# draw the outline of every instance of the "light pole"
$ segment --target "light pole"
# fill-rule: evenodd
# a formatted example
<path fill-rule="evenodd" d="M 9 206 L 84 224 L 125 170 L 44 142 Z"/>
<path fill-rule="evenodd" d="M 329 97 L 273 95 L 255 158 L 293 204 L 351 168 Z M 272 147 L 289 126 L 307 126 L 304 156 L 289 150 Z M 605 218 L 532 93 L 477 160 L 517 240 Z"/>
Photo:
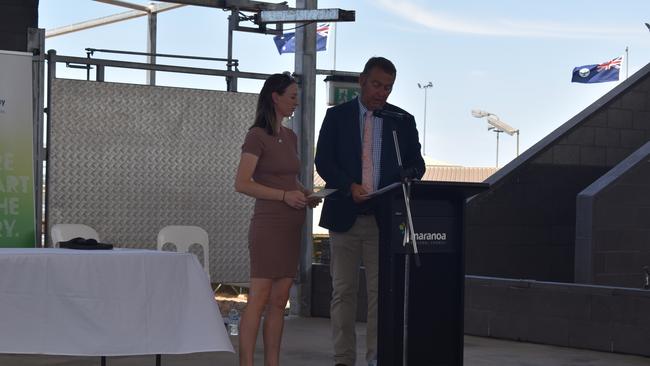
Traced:
<path fill-rule="evenodd" d="M 427 90 L 432 87 L 434 86 L 430 80 L 427 84 L 422 85 L 419 83 L 417 84 L 420 89 L 424 89 L 425 93 L 424 106 L 424 118 L 423 139 L 423 155 L 426 155 L 426 127 L 427 121 L 426 117 L 427 105 Z"/>
<path fill-rule="evenodd" d="M 504 132 L 511 136 L 516 134 L 517 139 L 516 144 L 516 155 L 519 156 L 519 129 L 515 129 L 504 122 L 500 120 L 498 116 L 492 113 L 481 110 L 475 109 L 471 111 L 472 116 L 476 118 L 481 118 L 486 117 L 487 122 L 491 125 L 487 129 L 496 132 L 496 166 L 498 169 L 499 165 L 498 161 L 499 159 L 499 134 Z"/>
<path fill-rule="evenodd" d="M 496 133 L 496 166 L 498 169 L 499 165 L 499 134 L 503 132 L 505 132 L 493 126 L 488 126 L 488 131 L 490 131 L 490 130 Z"/>

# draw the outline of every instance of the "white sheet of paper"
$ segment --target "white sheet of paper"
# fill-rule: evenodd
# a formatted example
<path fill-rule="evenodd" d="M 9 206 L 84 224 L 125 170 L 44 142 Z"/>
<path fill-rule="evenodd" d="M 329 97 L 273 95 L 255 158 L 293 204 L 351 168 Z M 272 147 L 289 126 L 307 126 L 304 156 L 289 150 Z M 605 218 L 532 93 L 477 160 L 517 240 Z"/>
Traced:
<path fill-rule="evenodd" d="M 362 195 L 362 197 L 368 197 L 370 198 L 381 194 L 394 188 L 395 187 L 399 186 L 401 183 L 402 182 L 396 182 L 382 188 L 375 191 L 369 193 L 365 195 Z"/>
<path fill-rule="evenodd" d="M 315 192 L 308 196 L 306 197 L 309 198 L 323 198 L 337 191 L 337 189 L 322 189 L 322 190 Z"/>

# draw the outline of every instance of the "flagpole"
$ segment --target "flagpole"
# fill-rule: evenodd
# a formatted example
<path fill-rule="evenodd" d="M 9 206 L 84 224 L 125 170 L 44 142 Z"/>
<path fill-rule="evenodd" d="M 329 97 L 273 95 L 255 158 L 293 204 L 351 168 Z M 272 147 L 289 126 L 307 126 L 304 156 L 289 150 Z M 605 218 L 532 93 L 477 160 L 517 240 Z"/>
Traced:
<path fill-rule="evenodd" d="M 629 72 L 629 48 L 627 45 L 625 50 L 626 54 L 625 60 L 626 68 L 626 79 L 628 78 Z"/>
<path fill-rule="evenodd" d="M 333 55 L 333 70 L 336 70 L 336 42 L 338 30 L 338 27 L 336 22 L 334 22 L 332 27 L 334 35 Z"/>

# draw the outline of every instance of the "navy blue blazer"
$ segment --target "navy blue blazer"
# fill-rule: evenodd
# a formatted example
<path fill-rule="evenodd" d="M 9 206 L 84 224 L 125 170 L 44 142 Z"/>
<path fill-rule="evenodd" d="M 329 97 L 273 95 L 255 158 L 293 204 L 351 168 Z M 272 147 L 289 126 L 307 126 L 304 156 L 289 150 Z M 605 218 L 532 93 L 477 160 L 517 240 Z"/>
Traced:
<path fill-rule="evenodd" d="M 315 162 L 317 171 L 326 183 L 325 187 L 339 189 L 336 193 L 325 199 L 323 206 L 319 225 L 335 232 L 344 232 L 349 230 L 354 223 L 360 207 L 353 202 L 349 187 L 353 183 L 361 184 L 362 178 L 360 114 L 358 98 L 328 109 L 321 128 L 316 149 Z M 425 164 L 421 154 L 417 128 L 414 117 L 396 106 L 386 104 L 384 110 L 402 113 L 407 117 L 403 119 L 383 117 L 380 173 L 378 189 L 400 180 L 400 173 L 391 130 L 396 130 L 404 168 L 411 178 L 421 178 L 425 170 Z"/>

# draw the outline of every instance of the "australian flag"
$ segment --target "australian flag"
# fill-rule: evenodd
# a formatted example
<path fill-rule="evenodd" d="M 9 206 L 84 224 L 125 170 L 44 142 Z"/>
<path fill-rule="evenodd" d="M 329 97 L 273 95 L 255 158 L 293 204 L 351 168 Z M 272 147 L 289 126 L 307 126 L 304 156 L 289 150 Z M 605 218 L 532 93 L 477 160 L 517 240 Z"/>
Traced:
<path fill-rule="evenodd" d="M 281 36 L 275 36 L 274 41 L 278 50 L 279 54 L 288 53 L 295 53 L 295 32 L 291 32 L 289 33 L 285 33 Z M 316 51 L 322 51 L 326 50 L 327 44 L 327 39 L 329 34 L 330 28 L 329 23 L 325 23 L 317 25 L 316 46 Z"/>
<path fill-rule="evenodd" d="M 612 60 L 599 64 L 579 66 L 573 69 L 572 82 L 585 83 L 595 83 L 615 81 L 619 81 L 619 74 L 622 62 L 622 55 Z"/>

